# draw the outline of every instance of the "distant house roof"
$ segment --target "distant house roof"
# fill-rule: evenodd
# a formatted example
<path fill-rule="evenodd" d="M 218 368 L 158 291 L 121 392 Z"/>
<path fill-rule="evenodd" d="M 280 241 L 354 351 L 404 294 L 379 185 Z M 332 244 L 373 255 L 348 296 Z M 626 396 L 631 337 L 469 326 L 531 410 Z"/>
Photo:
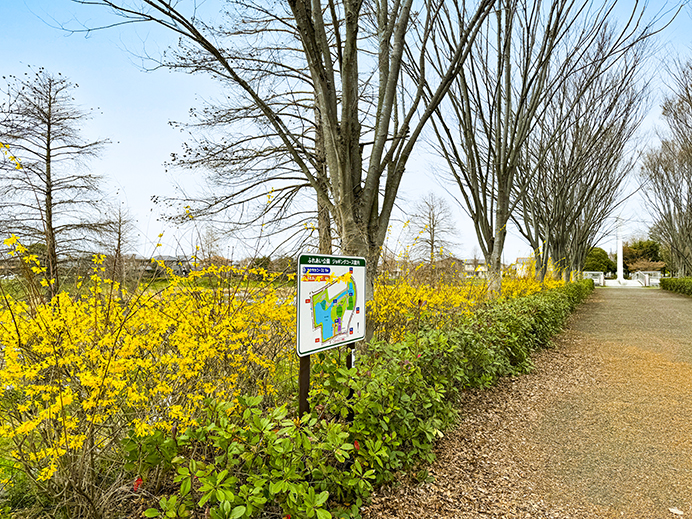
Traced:
<path fill-rule="evenodd" d="M 462 259 L 460 259 L 452 256 L 448 256 L 437 261 L 436 263 L 441 263 L 448 264 L 454 263 L 463 264 L 466 262 Z"/>

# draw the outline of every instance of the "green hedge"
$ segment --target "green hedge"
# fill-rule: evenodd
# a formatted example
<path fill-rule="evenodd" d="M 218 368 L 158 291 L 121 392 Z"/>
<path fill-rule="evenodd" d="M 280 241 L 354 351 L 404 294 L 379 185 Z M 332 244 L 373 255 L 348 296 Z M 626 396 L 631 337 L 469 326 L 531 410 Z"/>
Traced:
<path fill-rule="evenodd" d="M 551 337 L 560 331 L 568 315 L 593 289 L 593 282 L 588 280 L 523 298 L 496 300 L 445 330 L 425 329 L 397 344 L 373 343 L 357 358 L 356 367 L 347 370 L 332 351 L 315 356 L 311 397 L 312 415 L 290 419 L 287 405 L 267 412 L 260 407 L 260 398 L 241 398 L 241 413 L 227 414 L 228 404 L 209 402 L 206 420 L 173 439 L 161 433 L 146 438 L 130 437 L 125 446 L 133 477 L 142 474 L 145 488 L 168 488 L 168 494 L 145 513 L 146 517 L 185 517 L 193 510 L 217 518 L 255 517 L 262 512 L 272 515 L 323 519 L 358 516 L 359 508 L 375 486 L 392 481 L 398 471 L 413 471 L 423 480 L 427 474 L 425 467 L 434 459 L 433 444 L 457 418 L 456 396 L 465 388 L 489 386 L 502 376 L 524 373 L 532 368 L 530 352 L 549 345 Z"/>
<path fill-rule="evenodd" d="M 692 296 L 692 278 L 662 278 L 660 281 L 660 287 L 663 289 L 679 293 L 690 296 Z"/>

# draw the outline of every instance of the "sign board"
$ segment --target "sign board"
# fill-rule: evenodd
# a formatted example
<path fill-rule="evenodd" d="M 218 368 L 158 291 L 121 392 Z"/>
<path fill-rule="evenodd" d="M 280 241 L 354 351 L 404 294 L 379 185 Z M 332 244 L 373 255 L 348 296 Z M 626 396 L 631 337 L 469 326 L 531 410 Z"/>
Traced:
<path fill-rule="evenodd" d="M 298 259 L 297 312 L 297 355 L 301 357 L 360 340 L 365 339 L 365 259 L 360 257 L 331 256 L 315 254 L 301 254 Z"/>

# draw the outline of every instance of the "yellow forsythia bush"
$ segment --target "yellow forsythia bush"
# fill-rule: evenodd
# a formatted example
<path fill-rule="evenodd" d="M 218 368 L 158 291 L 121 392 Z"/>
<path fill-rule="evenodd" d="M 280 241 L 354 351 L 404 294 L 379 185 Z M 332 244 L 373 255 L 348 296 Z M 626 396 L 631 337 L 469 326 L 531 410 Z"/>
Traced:
<path fill-rule="evenodd" d="M 368 305 L 368 318 L 375 322 L 375 333 L 379 339 L 394 342 L 402 340 L 407 332 L 418 329 L 424 322 L 427 326 L 439 327 L 452 324 L 459 315 L 471 313 L 490 297 L 486 280 L 475 278 L 459 279 L 455 282 L 441 281 L 435 285 L 424 283 L 411 283 L 405 275 L 390 281 L 387 275 L 381 275 L 375 282 L 374 300 Z M 564 282 L 553 279 L 549 276 L 542 282 L 533 277 L 525 277 L 515 278 L 507 276 L 502 279 L 502 297 L 512 298 L 530 295 L 544 290 L 563 286 Z"/>
<path fill-rule="evenodd" d="M 565 285 L 564 281 L 554 279 L 550 276 L 546 276 L 545 280 L 542 282 L 533 277 L 507 278 L 502 280 L 502 296 L 508 298 L 513 298 L 525 296 L 537 293 L 542 291 L 560 287 Z"/>
<path fill-rule="evenodd" d="M 379 339 L 394 342 L 401 340 L 408 331 L 419 328 L 421 318 L 425 320 L 427 325 L 442 326 L 451 322 L 457 315 L 472 312 L 475 307 L 486 300 L 487 288 L 485 283 L 472 280 L 465 283 L 440 283 L 435 286 L 428 284 L 412 284 L 404 276 L 391 281 L 385 276 L 380 276 L 375 283 L 374 300 L 368 305 L 368 318 L 375 321 L 375 332 Z"/>
<path fill-rule="evenodd" d="M 74 477 L 75 467 L 83 467 L 82 477 L 88 479 L 94 457 L 103 458 L 130 429 L 141 435 L 157 429 L 182 430 L 194 420 L 206 396 L 232 402 L 239 394 L 267 396 L 270 403 L 277 394 L 277 370 L 285 362 L 294 362 L 295 308 L 286 301 L 293 298 L 292 290 L 282 296 L 265 273 L 215 266 L 183 278 L 171 277 L 169 286 L 157 292 L 144 289 L 120 297 L 118 284 L 101 278 L 103 257 L 95 257 L 94 272 L 77 296 L 62 292 L 49 303 L 33 305 L 4 296 L 5 304 L 0 310 L 0 436 L 14 441 L 13 456 L 36 481 L 60 480 Z M 263 282 L 250 282 L 248 275 L 266 278 Z"/>
<path fill-rule="evenodd" d="M 0 313 L 0 438 L 12 441 L 11 457 L 37 486 L 52 487 L 54 495 L 60 495 L 66 483 L 85 490 L 110 476 L 114 488 L 123 483 L 116 479 L 121 466 L 120 441 L 128 434 L 145 435 L 157 430 L 175 434 L 196 421 L 206 397 L 234 403 L 239 395 L 263 395 L 265 405 L 283 404 L 295 387 L 297 364 L 295 356 L 295 290 L 291 287 L 277 288 L 275 277 L 261 270 L 211 266 L 182 278 L 169 272 L 167 286 L 157 291 L 143 286 L 129 293 L 104 276 L 104 256 L 94 256 L 91 276 L 72 292 L 61 292 L 48 303 L 40 301 L 41 289 L 50 286 L 43 267 L 13 238 L 5 242 L 22 261 L 29 276 L 36 275 L 30 297 L 16 300 L 1 290 Z M 394 342 L 422 325 L 437 327 L 452 325 L 459 314 L 470 313 L 487 299 L 487 286 L 482 280 L 441 281 L 437 284 L 413 283 L 404 276 L 391 280 L 383 276 L 376 281 L 374 301 L 368 304 L 368 319 L 374 322 L 378 338 Z M 534 279 L 504 279 L 503 296 L 512 297 L 538 292 L 545 286 Z"/>

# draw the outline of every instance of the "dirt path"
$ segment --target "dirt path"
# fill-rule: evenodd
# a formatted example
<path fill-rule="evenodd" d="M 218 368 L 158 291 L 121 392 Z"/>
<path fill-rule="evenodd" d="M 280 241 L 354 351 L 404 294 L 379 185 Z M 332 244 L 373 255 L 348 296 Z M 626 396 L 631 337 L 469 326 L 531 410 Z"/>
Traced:
<path fill-rule="evenodd" d="M 526 376 L 504 380 L 492 390 L 468 392 L 461 407 L 466 417 L 437 447 L 438 458 L 426 483 L 402 482 L 382 491 L 363 512 L 364 518 L 473 518 L 477 517 L 578 518 L 659 518 L 692 517 L 692 299 L 655 289 L 627 289 L 601 288 L 575 313 L 568 328 L 555 342 L 556 348 L 535 355 L 536 371 Z"/>

